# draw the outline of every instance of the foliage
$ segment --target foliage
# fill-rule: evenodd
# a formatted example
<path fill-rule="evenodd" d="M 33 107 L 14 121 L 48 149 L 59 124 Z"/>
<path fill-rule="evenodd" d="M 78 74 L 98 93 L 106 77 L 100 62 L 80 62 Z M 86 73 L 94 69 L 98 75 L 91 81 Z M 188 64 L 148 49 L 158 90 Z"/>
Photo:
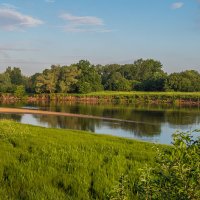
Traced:
<path fill-rule="evenodd" d="M 142 174 L 140 178 L 139 184 L 139 199 L 162 199 L 191 200 L 195 200 L 199 199 L 200 195 L 200 138 L 194 140 L 191 133 L 178 133 L 174 134 L 173 139 L 173 147 L 163 152 L 158 151 L 158 156 L 156 157 L 155 166 L 151 167 L 148 166 L 142 170 Z"/>
<path fill-rule="evenodd" d="M 8 73 L 4 73 L 0 74 L 0 92 L 6 93 L 7 92 L 11 92 L 12 90 L 12 85 L 10 77 Z"/>
<path fill-rule="evenodd" d="M 15 85 L 20 85 L 24 83 L 24 78 L 21 72 L 21 69 L 16 67 L 13 68 L 13 69 L 10 67 L 9 66 L 6 70 L 6 73 L 9 74 L 11 81 L 12 84 Z"/>
<path fill-rule="evenodd" d="M 25 87 L 22 85 L 18 85 L 20 86 L 17 86 L 15 91 L 14 94 L 16 97 L 20 98 L 24 97 L 25 93 Z"/>
<path fill-rule="evenodd" d="M 162 70 L 162 65 L 159 61 L 152 59 L 139 59 L 130 64 L 126 64 L 122 65 L 118 64 L 100 65 L 94 65 L 86 60 L 81 60 L 77 63 L 68 66 L 52 65 L 50 69 L 46 69 L 41 73 L 37 73 L 29 77 L 24 76 L 21 72 L 21 69 L 17 67 L 12 68 L 8 67 L 4 73 L 0 74 L 0 81 L 3 85 L 0 86 L 0 92 L 14 92 L 17 85 L 24 85 L 27 93 L 32 93 L 74 93 L 78 93 L 82 94 L 85 93 L 105 90 L 120 91 L 171 91 L 194 92 L 200 91 L 200 72 L 193 70 L 188 70 L 178 73 L 167 74 Z"/>
<path fill-rule="evenodd" d="M 4 73 L 0 74 L 0 92 L 5 92 L 3 93 L 11 92 L 13 93 L 16 89 L 16 87 L 20 85 L 25 85 L 26 87 L 27 81 L 27 77 L 23 76 L 21 72 L 20 68 L 14 67 L 15 68 L 8 67 Z"/>
<path fill-rule="evenodd" d="M 77 91 L 80 93 L 85 93 L 97 91 L 101 91 L 103 88 L 101 84 L 101 77 L 98 73 L 94 67 L 94 66 L 91 65 L 89 61 L 82 60 L 77 64 L 79 71 L 80 69 L 80 75 L 78 77 L 77 87 Z"/>
<path fill-rule="evenodd" d="M 46 93 L 44 92 L 52 93 L 56 92 L 58 87 L 58 82 L 60 75 L 60 66 L 51 65 L 51 69 L 48 69 L 44 70 L 42 74 L 38 76 L 37 75 L 36 82 L 36 92 L 41 93 Z"/>
<path fill-rule="evenodd" d="M 78 89 L 79 93 L 84 94 L 92 92 L 92 87 L 90 83 L 86 82 L 79 82 L 79 88 Z"/>
<path fill-rule="evenodd" d="M 67 67 L 69 66 L 63 66 L 61 69 L 61 79 L 59 80 L 59 84 L 60 90 L 58 90 L 62 93 L 74 92 L 76 88 L 76 84 L 78 81 L 78 77 L 80 74 L 80 69 L 79 71 L 76 65 L 70 65 L 72 66 Z"/>
<path fill-rule="evenodd" d="M 126 182 L 127 176 L 122 175 L 120 178 L 119 182 L 114 188 L 111 192 L 109 196 L 109 199 L 112 200 L 127 200 L 130 198 L 127 195 L 127 180 Z"/>
<path fill-rule="evenodd" d="M 151 78 L 156 74 L 154 73 L 163 73 L 162 68 L 162 64 L 158 61 L 156 61 L 152 59 L 142 60 L 144 59 L 138 59 L 140 60 L 136 60 L 134 63 L 135 68 L 135 72 L 134 77 L 135 75 L 135 80 L 139 81 L 143 81 L 147 80 Z"/>
<path fill-rule="evenodd" d="M 200 75 L 197 71 L 193 70 L 186 70 L 186 71 L 179 73 L 173 73 L 169 75 L 165 84 L 165 89 L 168 90 L 180 91 L 187 92 L 191 92 L 200 91 Z"/>

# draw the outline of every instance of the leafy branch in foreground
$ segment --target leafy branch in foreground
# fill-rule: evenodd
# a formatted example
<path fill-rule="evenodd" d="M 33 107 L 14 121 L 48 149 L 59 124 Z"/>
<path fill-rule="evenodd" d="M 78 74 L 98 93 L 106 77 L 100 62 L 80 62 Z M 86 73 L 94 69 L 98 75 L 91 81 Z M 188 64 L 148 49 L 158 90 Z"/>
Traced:
<path fill-rule="evenodd" d="M 194 139 L 191 132 L 178 132 L 173 135 L 173 147 L 168 149 L 163 152 L 158 151 L 158 153 L 154 167 L 150 167 L 146 166 L 145 168 L 141 170 L 141 175 L 138 184 L 138 199 L 160 199 L 195 200 L 200 199 L 200 138 Z M 200 132 L 196 130 L 192 132 Z"/>

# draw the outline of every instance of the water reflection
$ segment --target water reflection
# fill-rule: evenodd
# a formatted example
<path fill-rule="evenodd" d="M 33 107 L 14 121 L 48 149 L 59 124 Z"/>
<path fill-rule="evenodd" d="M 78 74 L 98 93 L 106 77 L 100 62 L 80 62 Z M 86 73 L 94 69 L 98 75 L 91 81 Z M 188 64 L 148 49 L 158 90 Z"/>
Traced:
<path fill-rule="evenodd" d="M 21 122 L 22 116 L 23 115 L 9 114 L 1 114 L 0 112 L 0 119 L 11 119 L 18 122 Z"/>
<path fill-rule="evenodd" d="M 14 103 L 10 104 L 1 103 L 0 106 L 5 107 L 16 107 L 33 106 L 41 108 L 39 109 L 61 112 L 83 114 L 115 118 L 134 121 L 136 123 L 124 122 L 118 122 L 90 119 L 85 119 L 73 117 L 38 115 L 25 115 L 1 114 L 0 118 L 13 119 L 20 122 L 49 127 L 70 129 L 85 130 L 92 132 L 116 135 L 131 138 L 137 138 L 152 141 L 157 141 L 163 143 L 171 143 L 171 134 L 177 129 L 192 130 L 198 128 L 200 129 L 200 111 L 198 107 L 178 107 L 167 105 L 120 105 L 97 105 L 60 103 L 49 103 L 43 102 L 41 103 L 22 103 L 18 104 Z"/>

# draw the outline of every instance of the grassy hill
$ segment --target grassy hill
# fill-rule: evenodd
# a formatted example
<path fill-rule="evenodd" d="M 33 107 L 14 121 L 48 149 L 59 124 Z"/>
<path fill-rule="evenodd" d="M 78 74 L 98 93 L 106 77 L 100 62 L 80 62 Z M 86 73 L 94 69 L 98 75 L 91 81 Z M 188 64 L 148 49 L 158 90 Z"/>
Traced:
<path fill-rule="evenodd" d="M 134 184 L 138 176 L 138 168 L 143 167 L 146 163 L 150 164 L 155 156 L 155 152 L 153 148 L 154 144 L 125 139 L 109 136 L 91 134 L 87 132 L 70 130 L 50 129 L 20 124 L 12 121 L 0 120 L 0 199 L 4 200 L 9 199 L 53 199 L 71 199 L 75 200 L 86 199 L 109 199 L 112 192 L 119 183 L 122 177 L 126 176 L 126 180 L 129 187 L 129 195 L 133 198 Z"/>

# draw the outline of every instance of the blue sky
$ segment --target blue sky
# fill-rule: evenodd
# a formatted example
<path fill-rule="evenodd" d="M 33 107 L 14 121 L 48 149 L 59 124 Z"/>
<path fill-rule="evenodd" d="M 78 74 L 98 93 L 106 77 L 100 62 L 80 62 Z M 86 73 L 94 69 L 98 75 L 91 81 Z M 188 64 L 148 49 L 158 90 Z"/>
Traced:
<path fill-rule="evenodd" d="M 0 0 L 0 72 L 4 71 L 7 66 L 16 66 L 21 68 L 25 74 L 31 74 L 42 70 L 49 67 L 53 64 L 69 64 L 77 62 L 82 59 L 86 59 L 95 64 L 124 63 L 131 63 L 135 60 L 141 58 L 152 58 L 160 61 L 163 65 L 164 70 L 168 72 L 181 71 L 188 69 L 194 69 L 200 71 L 200 0 L 184 0 L 180 1 L 172 0 L 33 0 Z"/>

